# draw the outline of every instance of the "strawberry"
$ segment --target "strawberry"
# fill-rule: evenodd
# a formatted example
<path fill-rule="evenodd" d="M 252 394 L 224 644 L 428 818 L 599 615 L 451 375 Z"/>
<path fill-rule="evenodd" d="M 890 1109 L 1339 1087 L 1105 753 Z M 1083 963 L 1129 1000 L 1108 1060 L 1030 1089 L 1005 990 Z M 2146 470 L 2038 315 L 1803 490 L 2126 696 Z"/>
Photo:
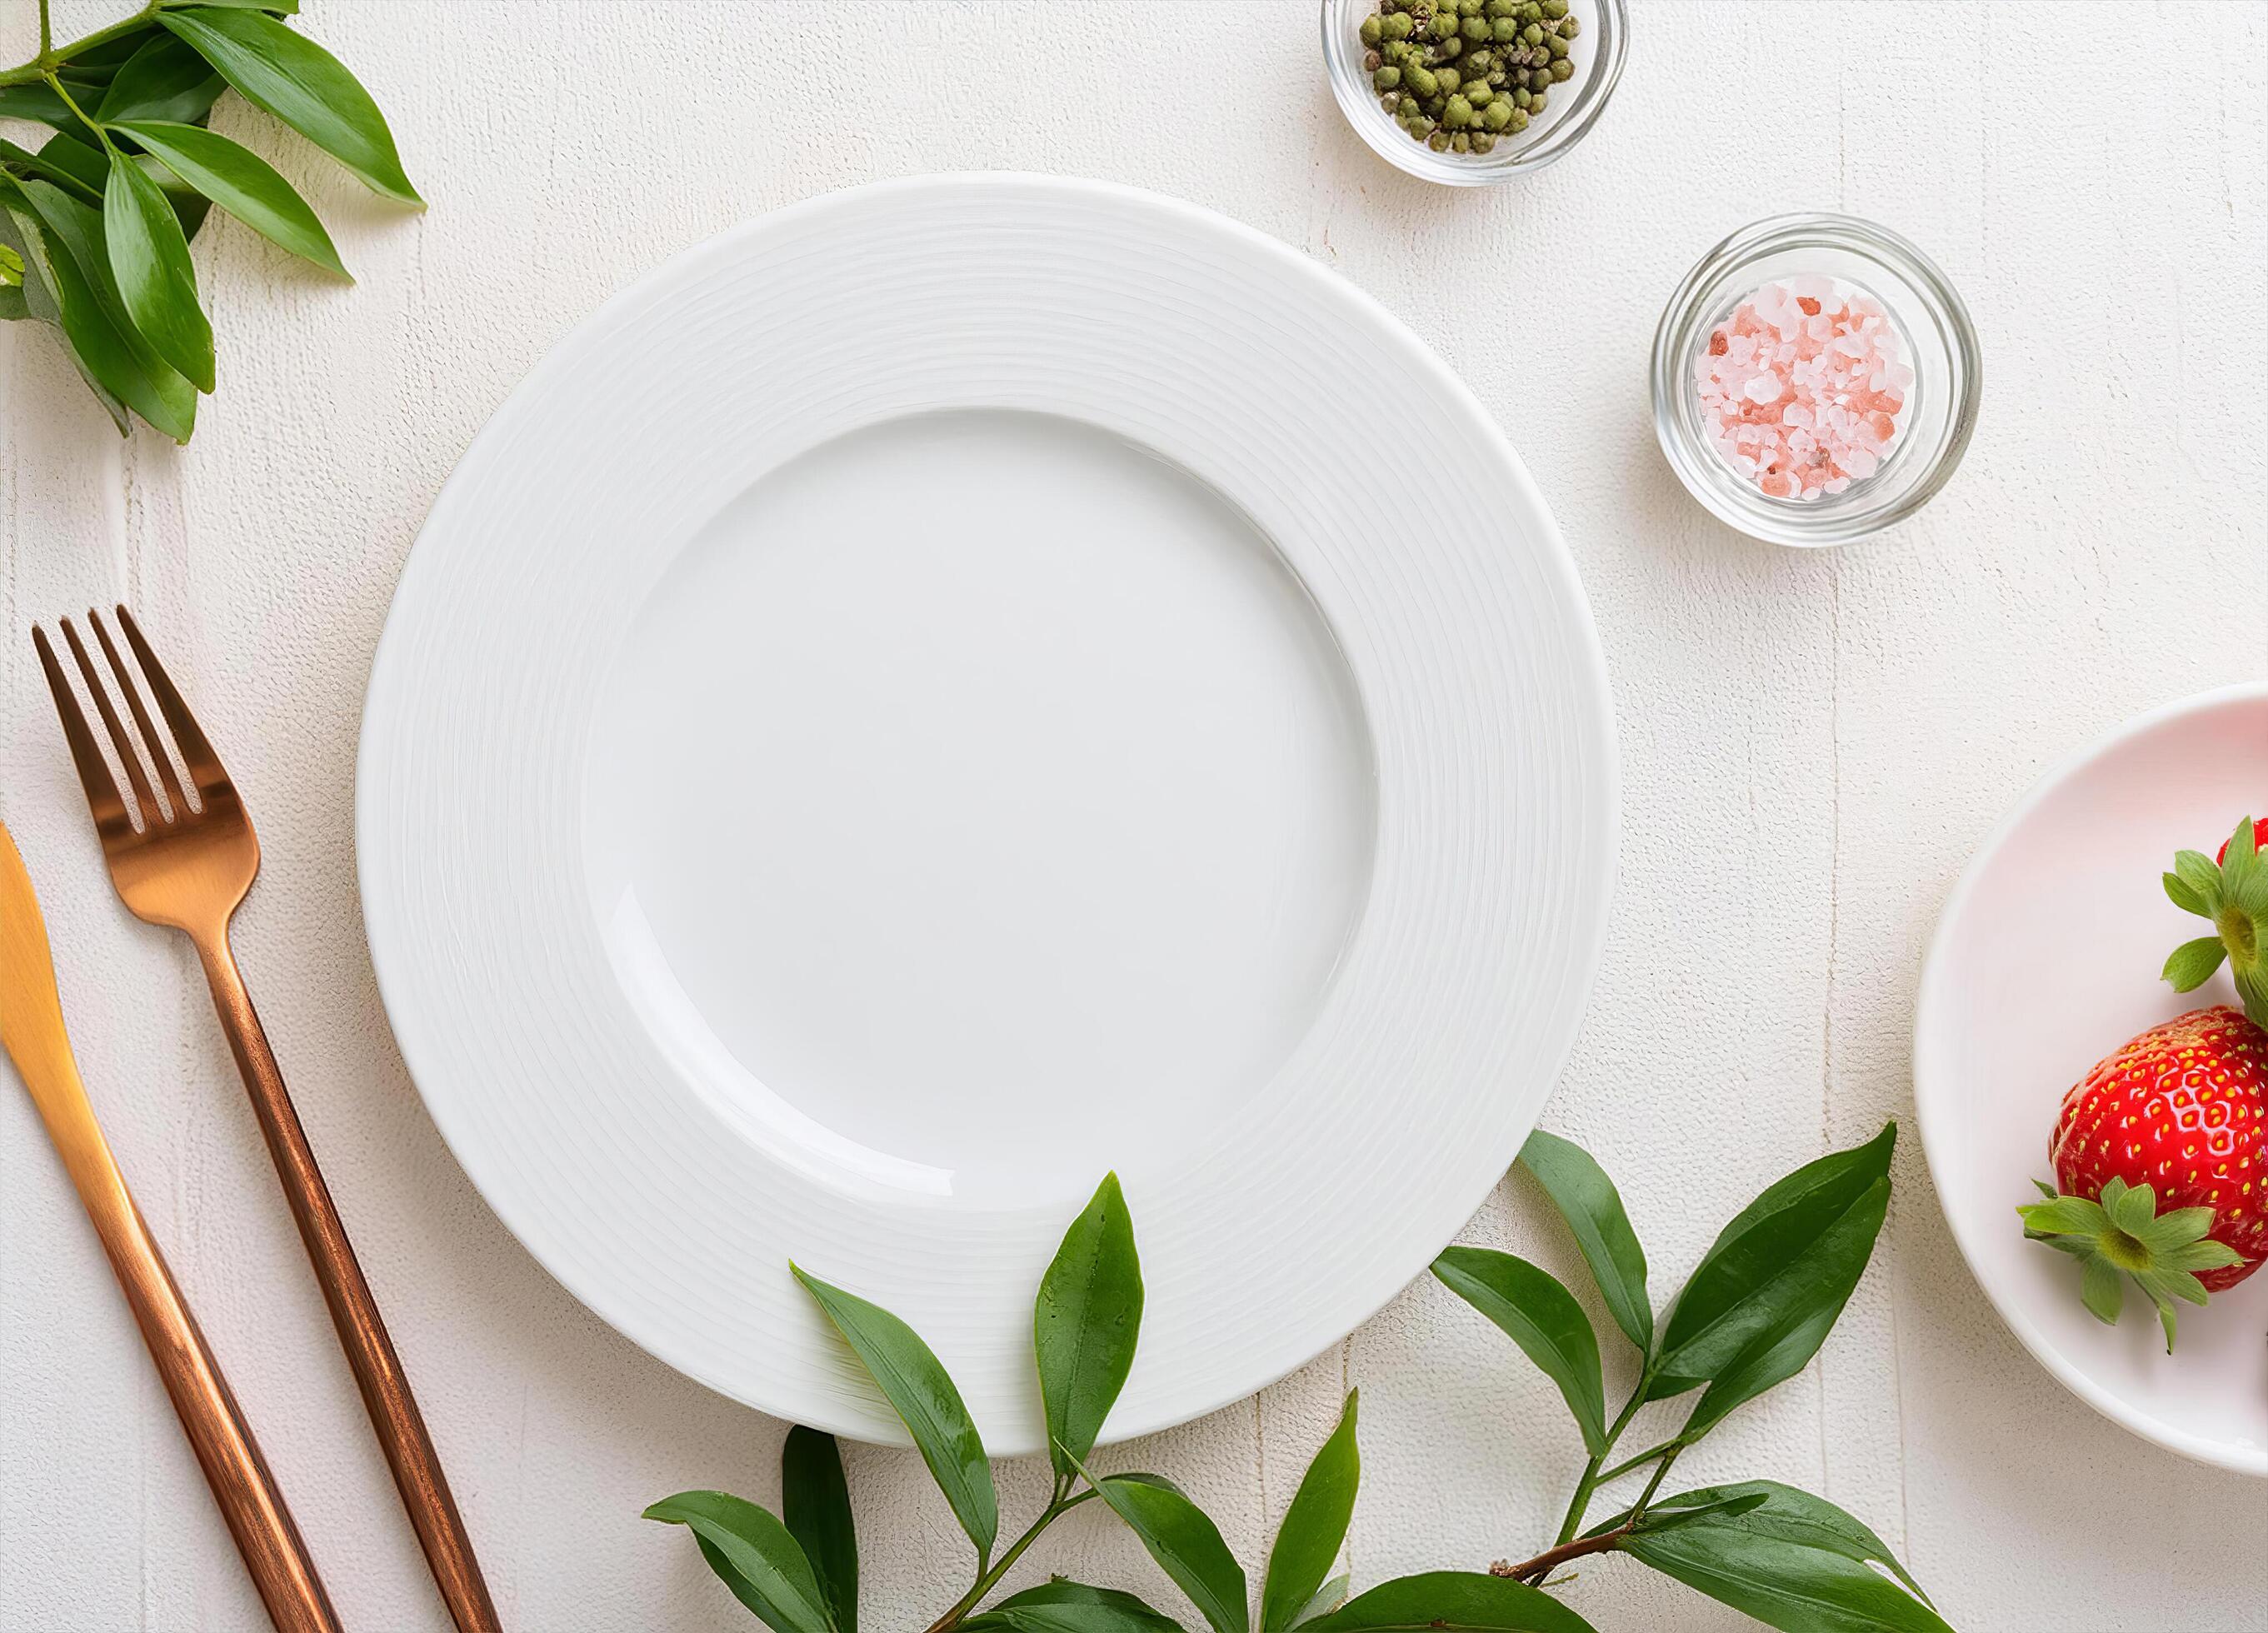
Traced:
<path fill-rule="evenodd" d="M 2018 1208 L 2028 1235 L 2080 1260 L 2085 1306 L 2106 1323 L 2117 1320 L 2126 1278 L 2142 1287 L 2158 1310 L 2170 1354 L 2176 1334 L 2175 1299 L 2198 1304 L 2247 1277 L 2268 1254 L 2268 821 L 2243 819 L 2214 860 L 2184 850 L 2161 881 L 2173 903 L 2213 923 L 2215 934 L 2183 944 L 2167 960 L 2161 977 L 2186 994 L 2228 962 L 2245 1012 L 2221 1006 L 2192 1011 L 2141 1033 L 2101 1061 L 2065 1098 L 2049 1153 L 2060 1189 L 2038 1186 L 2046 1201 Z"/>
<path fill-rule="evenodd" d="M 2198 1304 L 2254 1272 L 2268 1250 L 2268 1032 L 2231 1008 L 2215 1007 L 2191 1011 L 2137 1035 L 2102 1061 L 2066 1095 L 2051 1141 L 2050 1156 L 2060 1190 L 2038 1187 L 2048 1200 L 2020 1208 L 2027 1232 L 2081 1262 L 2083 1301 L 2100 1320 L 2117 1320 L 2125 1278 L 2132 1278 L 2156 1306 L 2171 1353 L 2176 1324 L 2173 1299 Z"/>

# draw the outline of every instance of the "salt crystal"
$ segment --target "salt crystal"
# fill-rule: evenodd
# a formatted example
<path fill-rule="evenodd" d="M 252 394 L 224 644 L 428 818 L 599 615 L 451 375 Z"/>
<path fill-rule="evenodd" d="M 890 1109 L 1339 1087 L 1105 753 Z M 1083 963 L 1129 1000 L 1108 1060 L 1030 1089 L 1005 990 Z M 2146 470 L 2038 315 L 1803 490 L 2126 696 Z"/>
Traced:
<path fill-rule="evenodd" d="M 1907 392 L 1914 378 L 1897 332 L 1879 304 L 1827 276 L 1804 276 L 1760 287 L 1713 330 L 1692 370 L 1703 421 L 1712 445 L 1734 474 L 1773 497 L 1803 499 L 1839 493 L 1877 472 L 1886 451 L 1900 433 Z"/>

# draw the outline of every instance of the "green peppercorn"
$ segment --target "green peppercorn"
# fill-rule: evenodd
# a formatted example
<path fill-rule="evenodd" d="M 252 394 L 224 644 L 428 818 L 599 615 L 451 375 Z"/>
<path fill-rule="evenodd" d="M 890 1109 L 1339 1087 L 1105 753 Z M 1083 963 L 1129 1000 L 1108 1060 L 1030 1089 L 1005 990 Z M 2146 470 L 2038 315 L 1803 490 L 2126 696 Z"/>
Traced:
<path fill-rule="evenodd" d="M 1539 114 L 1543 111 L 1547 105 L 1547 95 L 1543 91 L 1538 90 L 1531 93 L 1531 113 Z"/>
<path fill-rule="evenodd" d="M 1533 94 L 1523 85 L 1511 92 L 1511 99 L 1516 110 L 1526 110 L 1531 107 L 1533 101 Z"/>
<path fill-rule="evenodd" d="M 1430 99 L 1435 95 L 1439 87 L 1438 78 L 1433 71 L 1421 65 L 1411 64 L 1403 69 L 1405 83 L 1417 92 L 1421 99 Z"/>
<path fill-rule="evenodd" d="M 1383 19 L 1380 15 L 1373 14 L 1364 18 L 1359 26 L 1358 33 L 1359 40 L 1364 45 L 1374 47 L 1380 43 L 1384 36 Z"/>
<path fill-rule="evenodd" d="M 1427 32 L 1430 37 L 1438 40 L 1446 39 L 1458 32 L 1459 21 L 1454 7 L 1444 5 L 1432 15 L 1427 26 Z"/>
<path fill-rule="evenodd" d="M 1526 130 L 1529 122 L 1529 115 L 1527 112 L 1514 110 L 1510 129 L 1514 135 Z"/>
<path fill-rule="evenodd" d="M 1572 77 L 1574 65 L 1571 60 L 1563 58 L 1553 63 L 1550 70 L 1552 79 L 1556 82 L 1564 82 Z"/>
<path fill-rule="evenodd" d="M 1494 99 L 1494 92 L 1483 82 L 1467 81 L 1462 92 L 1471 107 L 1476 111 L 1485 107 Z"/>
<path fill-rule="evenodd" d="M 1561 20 L 1559 26 L 1559 33 L 1564 39 L 1572 40 L 1580 33 L 1580 20 L 1571 14 Z"/>
<path fill-rule="evenodd" d="M 1447 151 L 1450 144 L 1449 134 L 1445 131 L 1436 129 L 1427 138 L 1427 146 L 1432 150 L 1437 151 Z"/>
<path fill-rule="evenodd" d="M 1508 44 L 1517 40 L 1521 26 L 1515 18 L 1500 18 L 1491 23 L 1491 37 L 1498 44 Z"/>
<path fill-rule="evenodd" d="M 1492 151 L 1496 139 L 1494 136 L 1485 131 L 1472 133 L 1469 139 L 1471 152 L 1484 155 Z"/>
<path fill-rule="evenodd" d="M 1386 40 L 1400 41 L 1408 40 L 1414 29 L 1413 20 L 1407 13 L 1399 11 L 1381 18 L 1381 31 Z"/>
<path fill-rule="evenodd" d="M 1463 48 L 1463 42 L 1461 38 L 1454 35 L 1447 39 L 1438 42 L 1430 48 L 1430 55 L 1434 62 L 1438 63 L 1454 60 L 1461 55 Z"/>
<path fill-rule="evenodd" d="M 1435 69 L 1435 77 L 1443 92 L 1454 92 L 1462 83 L 1462 77 L 1459 70 L 1453 67 L 1445 65 Z"/>
<path fill-rule="evenodd" d="M 1507 74 L 1506 70 L 1500 69 L 1493 70 L 1485 77 L 1485 82 L 1493 89 L 1502 90 L 1507 85 Z"/>
<path fill-rule="evenodd" d="M 1537 68 L 1528 70 L 1527 77 L 1529 86 L 1533 90 L 1541 92 L 1550 82 L 1550 74 L 1548 69 Z"/>
<path fill-rule="evenodd" d="M 1461 26 L 1461 32 L 1467 41 L 1476 43 L 1492 39 L 1492 26 L 1484 18 L 1475 17 L 1464 19 Z"/>
<path fill-rule="evenodd" d="M 1542 11 L 1546 18 L 1556 20 L 1565 18 L 1569 11 L 1568 0 L 1541 0 Z"/>
<path fill-rule="evenodd" d="M 1549 57 L 1557 60 L 1564 60 L 1567 57 L 1570 48 L 1567 42 L 1562 38 L 1555 34 L 1547 39 L 1546 48 Z"/>
<path fill-rule="evenodd" d="M 1521 42 L 1531 48 L 1540 45 L 1544 38 L 1545 32 L 1540 24 L 1529 24 L 1523 28 L 1521 35 Z"/>
<path fill-rule="evenodd" d="M 1481 122 L 1488 130 L 1501 131 L 1510 124 L 1515 109 L 1510 101 L 1499 98 L 1489 105 L 1482 113 Z"/>
<path fill-rule="evenodd" d="M 1466 97 L 1461 94 L 1450 96 L 1447 103 L 1442 122 L 1453 130 L 1462 129 L 1471 124 L 1473 114 L 1471 104 Z"/>
<path fill-rule="evenodd" d="M 1393 66 L 1380 66 L 1373 71 L 1372 79 L 1374 89 L 1381 92 L 1395 91 L 1400 85 L 1402 80 L 1402 70 Z"/>
<path fill-rule="evenodd" d="M 1543 14 L 1539 0 L 1525 0 L 1518 15 L 1524 23 L 1536 23 L 1543 20 Z"/>
<path fill-rule="evenodd" d="M 1459 0 L 1458 6 L 1459 14 L 1462 18 L 1473 18 L 1482 14 L 1484 0 Z"/>
<path fill-rule="evenodd" d="M 1452 136 L 1451 145 L 1453 151 L 1461 153 L 1469 151 L 1470 143 L 1469 134 L 1461 131 Z"/>
<path fill-rule="evenodd" d="M 1485 49 L 1476 49 L 1464 54 L 1461 61 L 1461 71 L 1469 76 L 1476 74 L 1485 75 L 1494 67 L 1494 59 Z"/>
<path fill-rule="evenodd" d="M 1519 0 L 1488 0 L 1483 13 L 1491 19 L 1510 18 L 1517 11 Z"/>

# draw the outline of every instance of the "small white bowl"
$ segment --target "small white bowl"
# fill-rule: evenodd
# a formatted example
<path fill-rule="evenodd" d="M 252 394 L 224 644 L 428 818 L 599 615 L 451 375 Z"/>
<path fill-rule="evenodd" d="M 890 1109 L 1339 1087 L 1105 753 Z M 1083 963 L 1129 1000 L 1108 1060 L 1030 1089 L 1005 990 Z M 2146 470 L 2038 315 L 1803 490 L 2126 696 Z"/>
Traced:
<path fill-rule="evenodd" d="M 2016 1205 L 2036 1199 L 2032 1180 L 2051 1180 L 2047 1143 L 2066 1091 L 2132 1034 L 2191 1009 L 2236 1001 L 2227 971 L 2185 996 L 2157 978 L 2165 956 L 2200 926 L 2166 899 L 2159 878 L 2180 848 L 2213 851 L 2242 815 L 2258 815 L 2268 785 L 2268 681 L 2200 694 L 2134 718 L 2044 776 L 1984 843 L 1949 897 L 1926 960 L 1917 1008 L 1913 1070 L 1921 1140 L 1948 1225 L 1977 1280 L 2013 1333 L 2049 1372 L 2088 1404 L 2145 1438 L 2202 1462 L 2268 1477 L 2268 1269 L 2180 1314 L 2177 1349 L 2169 1357 L 2148 1299 L 2130 1288 L 2121 1323 L 2106 1327 L 2084 1310 L 2073 1262 L 2022 1236 Z"/>
<path fill-rule="evenodd" d="M 1570 12 L 1581 25 L 1567 55 L 1576 69 L 1564 87 L 1551 87 L 1545 111 L 1518 136 L 1500 134 L 1491 152 L 1483 155 L 1434 151 L 1403 130 L 1383 107 L 1362 62 L 1366 49 L 1357 33 L 1364 18 L 1378 11 L 1377 0 L 1322 0 L 1322 38 L 1328 75 L 1337 102 L 1351 127 L 1381 156 L 1408 173 L 1444 185 L 1467 187 L 1500 184 L 1553 163 L 1582 139 L 1602 114 L 1621 74 L 1627 51 L 1628 26 L 1624 0 L 1570 0 Z"/>

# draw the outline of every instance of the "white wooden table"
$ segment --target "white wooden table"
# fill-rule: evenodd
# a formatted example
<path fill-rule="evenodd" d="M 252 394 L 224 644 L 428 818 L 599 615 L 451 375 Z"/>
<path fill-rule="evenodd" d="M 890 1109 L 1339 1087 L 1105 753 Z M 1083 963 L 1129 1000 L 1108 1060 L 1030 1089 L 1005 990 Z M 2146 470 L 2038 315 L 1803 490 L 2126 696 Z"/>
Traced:
<path fill-rule="evenodd" d="M 747 5 L 722 0 L 310 0 L 305 20 L 377 93 L 431 213 L 405 217 L 235 101 L 217 118 L 310 192 L 362 282 L 340 290 L 225 221 L 198 244 L 223 376 L 192 448 L 115 436 L 43 332 L 0 332 L 1 805 L 42 890 L 82 1060 L 124 1166 L 250 1413 L 350 1628 L 413 1630 L 442 1624 L 184 943 L 129 919 L 111 894 L 27 641 L 28 622 L 122 597 L 144 610 L 249 794 L 268 862 L 239 929 L 247 975 L 446 1460 L 508 1626 L 526 1633 L 753 1627 L 644 1502 L 690 1485 L 774 1499 L 783 1428 L 669 1372 L 575 1305 L 497 1225 L 443 1148 L 397 1058 L 372 981 L 351 869 L 353 751 L 364 680 L 398 570 L 437 488 L 476 428 L 545 349 L 627 279 L 731 224 L 843 184 L 936 169 L 1018 167 L 1113 178 L 1192 199 L 1293 243 L 1387 302 L 1458 368 L 1494 409 L 1543 486 L 1580 561 L 1612 667 L 1627 806 L 1610 949 L 1579 1049 L 1546 1116 L 1618 1176 L 1665 1288 L 1763 1182 L 1910 1109 L 1908 1033 L 1919 958 L 1946 890 L 1972 848 L 2043 766 L 2137 710 L 2268 667 L 2268 6 L 2253 0 L 2157 4 L 1638 0 L 1629 72 L 1598 130 L 1563 165 L 1508 189 L 1452 194 L 1388 170 L 1347 130 L 1322 80 L 1312 0 L 1117 0 Z M 1882 1249 L 1818 1365 L 1727 1424 L 1680 1475 L 1779 1477 L 1832 1497 L 1885 1534 L 1962 1629 L 2268 1629 L 2268 1485 L 2191 1465 L 2130 1437 L 2060 1391 L 2002 1329 L 1953 1248 L 1909 1128 Z M 1707 519 L 1662 466 L 1647 417 L 1645 350 L 1669 288 L 1709 243 L 1749 218 L 1798 207 L 1863 212 L 1917 238 L 1967 296 L 1986 356 L 1984 418 L 1962 472 L 1921 519 L 1874 543 L 1808 555 L 1749 542 Z M 0 1084 L 0 1629 L 253 1629 L 261 1614 L 77 1207 L 23 1094 Z M 1424 1284 L 1292 1379 L 1129 1453 L 1187 1482 L 1253 1562 L 1348 1384 L 1363 1387 L 1366 1482 L 1348 1551 L 1359 1580 L 1526 1553 L 1546 1541 L 1580 1456 L 1549 1385 L 1440 1288 Z M 853 1451 L 872 1626 L 918 1628 L 963 1579 L 962 1542 L 910 1453 Z M 1750 1626 L 1627 1561 L 1607 1561 L 1569 1592 L 1602 1629 Z M 1086 1511 L 1035 1552 L 1041 1566 L 1147 1589 L 1160 1580 L 1122 1532 Z M 1568 1260 L 1525 1186 L 1505 1187 L 1469 1234 Z M 110 21 L 128 0 L 68 0 L 59 37 Z M 5 0 L 6 60 L 30 54 L 33 5 Z M 1006 1467 L 1005 1505 L 1031 1507 L 1044 1469 Z"/>

